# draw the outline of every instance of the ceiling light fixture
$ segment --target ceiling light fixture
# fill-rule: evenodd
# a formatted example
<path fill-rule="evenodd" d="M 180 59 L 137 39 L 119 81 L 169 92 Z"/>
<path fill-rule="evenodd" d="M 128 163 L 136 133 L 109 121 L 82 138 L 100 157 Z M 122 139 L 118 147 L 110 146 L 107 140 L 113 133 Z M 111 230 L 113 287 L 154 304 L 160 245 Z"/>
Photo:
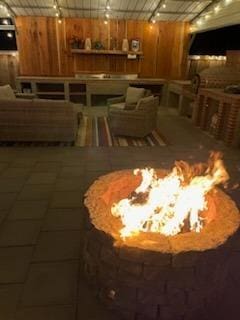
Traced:
<path fill-rule="evenodd" d="M 13 33 L 11 32 L 7 32 L 7 37 L 9 38 L 13 38 Z"/>
<path fill-rule="evenodd" d="M 111 10 L 110 3 L 110 1 L 108 0 L 106 4 L 106 8 L 107 10 Z"/>
<path fill-rule="evenodd" d="M 164 3 L 163 2 L 162 8 L 166 9 L 164 8 L 166 8 L 166 4 Z"/>
<path fill-rule="evenodd" d="M 160 15 L 160 13 L 158 11 L 156 15 L 158 18 Z"/>
<path fill-rule="evenodd" d="M 2 23 L 5 25 L 8 25 L 9 23 L 7 19 L 3 19 Z"/>
<path fill-rule="evenodd" d="M 106 20 L 104 20 L 104 24 L 107 25 L 108 23 L 108 21 Z"/>

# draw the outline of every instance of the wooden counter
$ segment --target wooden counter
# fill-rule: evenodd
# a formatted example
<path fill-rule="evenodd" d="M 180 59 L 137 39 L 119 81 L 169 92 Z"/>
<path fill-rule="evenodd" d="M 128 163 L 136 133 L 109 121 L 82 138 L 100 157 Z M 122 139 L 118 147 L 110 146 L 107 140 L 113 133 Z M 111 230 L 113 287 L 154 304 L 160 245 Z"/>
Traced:
<path fill-rule="evenodd" d="M 86 77 L 77 78 L 71 77 L 17 77 L 17 86 L 18 92 L 26 92 L 35 94 L 37 98 L 56 99 L 63 99 L 75 102 L 82 103 L 83 105 L 92 106 L 101 104 L 106 106 L 106 100 L 107 98 L 125 94 L 128 86 L 143 87 L 151 90 L 154 95 L 161 96 L 162 88 L 166 81 L 165 79 L 141 78 L 134 79 L 112 78 L 105 78 L 101 79 L 86 76 Z"/>

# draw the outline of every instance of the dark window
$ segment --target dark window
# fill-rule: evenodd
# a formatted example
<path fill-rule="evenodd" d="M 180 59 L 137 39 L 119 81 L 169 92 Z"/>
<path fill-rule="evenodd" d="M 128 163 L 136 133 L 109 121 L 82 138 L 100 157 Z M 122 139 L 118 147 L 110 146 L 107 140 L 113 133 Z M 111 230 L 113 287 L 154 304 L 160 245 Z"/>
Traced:
<path fill-rule="evenodd" d="M 202 32 L 197 34 L 194 40 L 190 50 L 190 55 L 225 55 L 227 50 L 240 50 L 240 25 L 231 26 L 211 31 Z"/>
<path fill-rule="evenodd" d="M 17 50 L 17 49 L 15 30 L 8 29 L 10 30 L 4 29 L 6 30 L 0 30 L 0 51 L 3 50 Z M 4 28 L 7 28 L 7 26 L 10 26 L 14 24 L 10 18 L 0 18 L 0 26 L 4 26 Z"/>

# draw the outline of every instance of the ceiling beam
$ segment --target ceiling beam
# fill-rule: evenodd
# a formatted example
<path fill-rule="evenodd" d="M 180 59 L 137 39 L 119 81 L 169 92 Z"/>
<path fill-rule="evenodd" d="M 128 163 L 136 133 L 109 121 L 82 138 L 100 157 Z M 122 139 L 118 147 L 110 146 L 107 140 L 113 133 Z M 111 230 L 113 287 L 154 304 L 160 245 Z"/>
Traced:
<path fill-rule="evenodd" d="M 62 10 L 81 11 L 100 11 L 104 13 L 105 11 L 105 9 L 92 8 L 87 8 L 69 7 L 62 6 L 60 7 Z M 13 5 L 14 9 L 39 9 L 48 10 L 52 8 L 51 6 L 35 6 L 17 5 Z M 122 10 L 124 9 L 117 10 L 111 9 L 111 12 L 120 13 L 125 13 L 148 14 L 152 14 L 152 11 L 131 10 Z M 177 11 L 175 11 L 157 10 L 161 14 L 171 14 L 175 15 L 180 14 L 184 14 L 195 15 L 199 13 L 197 12 Z"/>
<path fill-rule="evenodd" d="M 164 0 L 160 0 L 155 8 L 151 14 L 148 20 L 150 22 L 152 19 L 157 13 L 158 12 L 159 12 L 161 6 L 164 2 Z"/>
<path fill-rule="evenodd" d="M 13 25 L 0 25 L 0 30 L 3 31 L 12 31 L 10 30 L 14 31 L 15 30 L 15 26 Z"/>
<path fill-rule="evenodd" d="M 212 9 L 210 8 L 220 2 L 219 0 L 212 0 L 212 2 L 205 7 L 205 8 L 195 15 L 195 16 L 191 21 L 190 19 L 190 23 L 194 23 L 198 18 L 210 9 Z"/>

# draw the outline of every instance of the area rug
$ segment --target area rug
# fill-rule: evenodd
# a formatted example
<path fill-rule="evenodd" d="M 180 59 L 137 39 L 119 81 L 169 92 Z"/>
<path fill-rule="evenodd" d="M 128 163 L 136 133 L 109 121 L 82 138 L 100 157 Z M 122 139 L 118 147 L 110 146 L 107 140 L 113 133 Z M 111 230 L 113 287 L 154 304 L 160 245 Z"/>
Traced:
<path fill-rule="evenodd" d="M 148 146 L 166 146 L 167 144 L 166 140 L 161 133 L 157 130 L 153 130 L 152 133 L 143 138 L 137 138 L 121 136 L 112 136 L 111 132 L 107 117 L 97 117 L 83 116 L 80 126 L 77 139 L 74 146 L 82 147 L 86 146 L 91 147 L 111 147 L 122 146 L 120 147 L 129 146 L 135 146 L 139 147 Z"/>

